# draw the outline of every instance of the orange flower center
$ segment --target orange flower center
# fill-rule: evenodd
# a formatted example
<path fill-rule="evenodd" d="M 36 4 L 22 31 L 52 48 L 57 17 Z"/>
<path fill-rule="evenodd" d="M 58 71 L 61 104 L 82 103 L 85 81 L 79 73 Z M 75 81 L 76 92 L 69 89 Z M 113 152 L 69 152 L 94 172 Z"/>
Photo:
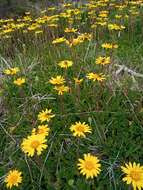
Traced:
<path fill-rule="evenodd" d="M 42 115 L 43 119 L 47 119 L 48 118 L 48 114 L 45 113 Z"/>
<path fill-rule="evenodd" d="M 31 142 L 31 147 L 35 149 L 40 145 L 39 141 L 37 140 L 35 140 Z"/>
<path fill-rule="evenodd" d="M 42 134 L 46 132 L 44 129 L 38 129 L 38 134 Z"/>
<path fill-rule="evenodd" d="M 134 171 L 131 171 L 130 176 L 133 180 L 138 181 L 140 181 L 141 177 L 141 172 L 136 170 L 132 170 Z"/>
<path fill-rule="evenodd" d="M 86 161 L 85 163 L 85 167 L 87 170 L 91 170 L 94 169 L 94 165 L 92 161 Z"/>
<path fill-rule="evenodd" d="M 103 63 L 104 64 L 106 60 L 104 57 L 101 61 L 101 63 Z"/>
<path fill-rule="evenodd" d="M 77 126 L 77 131 L 82 132 L 84 132 L 84 126 L 80 125 Z"/>
<path fill-rule="evenodd" d="M 65 66 L 68 66 L 68 61 L 64 61 Z"/>
<path fill-rule="evenodd" d="M 18 176 L 16 175 L 11 175 L 9 181 L 14 184 L 17 180 L 18 178 Z"/>

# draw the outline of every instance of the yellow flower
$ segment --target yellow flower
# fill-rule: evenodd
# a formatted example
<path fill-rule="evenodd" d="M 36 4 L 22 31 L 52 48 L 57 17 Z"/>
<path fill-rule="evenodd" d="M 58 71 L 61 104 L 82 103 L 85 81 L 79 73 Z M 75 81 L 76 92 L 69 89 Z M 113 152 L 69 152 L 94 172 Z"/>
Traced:
<path fill-rule="evenodd" d="M 10 170 L 4 181 L 6 184 L 7 188 L 11 188 L 10 189 L 14 186 L 16 186 L 16 188 L 19 184 L 20 183 L 22 182 L 22 178 L 21 175 L 22 173 L 15 169 L 14 170 Z"/>
<path fill-rule="evenodd" d="M 77 45 L 83 42 L 83 40 L 79 38 L 75 38 L 71 40 L 70 41 L 66 40 L 66 44 L 70 47 L 76 46 Z"/>
<path fill-rule="evenodd" d="M 98 21 L 97 24 L 98 25 L 103 26 L 103 27 L 107 25 L 107 22 L 103 21 L 102 22 Z"/>
<path fill-rule="evenodd" d="M 39 34 L 43 33 L 43 30 L 39 30 L 35 31 L 35 34 Z"/>
<path fill-rule="evenodd" d="M 11 68 L 10 71 L 11 71 L 11 75 L 15 75 L 16 74 L 20 71 L 18 67 L 14 67 L 16 68 Z"/>
<path fill-rule="evenodd" d="M 118 47 L 118 45 L 116 44 L 107 43 L 103 43 L 101 46 L 102 48 L 109 49 L 117 49 Z"/>
<path fill-rule="evenodd" d="M 84 154 L 84 159 L 78 159 L 79 163 L 77 164 L 78 168 L 79 169 L 81 174 L 86 176 L 86 179 L 97 177 L 97 176 L 100 172 L 101 171 L 100 167 L 101 169 L 101 164 L 99 163 L 99 159 L 95 156 L 94 156 L 89 153 L 88 154 Z"/>
<path fill-rule="evenodd" d="M 47 148 L 45 136 L 38 134 L 34 135 L 36 134 L 31 134 L 33 135 L 26 137 L 28 138 L 24 138 L 22 143 L 21 146 L 23 152 L 29 156 L 33 157 L 36 152 L 38 156 L 39 155 L 41 154 L 43 150 Z"/>
<path fill-rule="evenodd" d="M 138 189 L 141 190 L 143 187 L 143 166 L 140 166 L 140 164 L 136 164 L 134 161 L 133 165 L 130 161 L 128 164 L 126 162 L 125 167 L 123 166 L 121 166 L 121 168 L 123 172 L 126 176 L 123 179 L 123 181 L 127 183 L 128 184 L 132 184 L 134 190 Z"/>
<path fill-rule="evenodd" d="M 96 64 L 106 65 L 111 63 L 111 61 L 110 57 L 103 57 L 101 56 L 96 59 Z"/>
<path fill-rule="evenodd" d="M 113 24 L 108 24 L 108 29 L 111 30 L 116 30 L 116 31 L 125 29 L 125 26 L 121 25 Z"/>
<path fill-rule="evenodd" d="M 63 95 L 64 93 L 69 91 L 71 89 L 67 86 L 62 85 L 60 86 L 55 86 L 54 88 L 57 92 L 58 90 L 58 95 Z"/>
<path fill-rule="evenodd" d="M 49 81 L 51 84 L 56 85 L 61 85 L 65 83 L 65 79 L 60 75 L 59 75 L 55 77 L 52 77 Z"/>
<path fill-rule="evenodd" d="M 18 74 L 16 73 L 20 71 L 18 67 L 13 67 L 15 68 L 6 69 L 5 68 L 4 73 L 8 75 L 13 75 Z"/>
<path fill-rule="evenodd" d="M 77 29 L 71 28 L 67 28 L 63 31 L 66 33 L 73 33 L 77 32 Z"/>
<path fill-rule="evenodd" d="M 49 7 L 48 10 L 51 11 L 55 10 L 57 8 L 55 7 Z"/>
<path fill-rule="evenodd" d="M 41 122 L 41 123 L 45 121 L 49 122 L 51 119 L 52 118 L 56 116 L 50 112 L 52 112 L 52 109 L 47 110 L 49 109 L 44 110 L 46 111 L 42 110 L 40 113 L 39 111 L 38 118 Z"/>
<path fill-rule="evenodd" d="M 116 14 L 115 17 L 117 19 L 123 18 L 122 17 L 122 15 L 120 15 Z"/>
<path fill-rule="evenodd" d="M 86 137 L 85 133 L 91 133 L 91 127 L 87 124 L 84 123 L 86 122 L 80 123 L 82 122 L 76 122 L 75 124 L 71 125 L 70 129 L 71 131 L 72 133 L 73 131 L 73 136 L 82 137 Z"/>
<path fill-rule="evenodd" d="M 4 72 L 6 75 L 11 75 L 11 70 L 9 69 L 5 69 Z"/>
<path fill-rule="evenodd" d="M 65 3 L 64 2 L 63 7 L 69 7 L 73 4 L 69 3 Z"/>
<path fill-rule="evenodd" d="M 10 33 L 14 31 L 14 30 L 10 28 L 8 29 L 3 30 L 4 35 L 5 34 Z"/>
<path fill-rule="evenodd" d="M 46 125 L 39 125 L 37 131 L 35 127 L 32 131 L 32 134 L 37 134 L 45 136 L 45 137 L 49 135 L 50 127 L 49 129 L 48 125 L 44 124 Z"/>
<path fill-rule="evenodd" d="M 68 40 L 65 41 L 68 46 L 70 47 L 77 46 L 77 45 L 82 43 L 86 40 L 90 40 L 89 41 L 92 39 L 92 35 L 87 33 L 82 33 L 84 34 L 80 34 L 77 38 L 72 39 L 68 41 Z"/>
<path fill-rule="evenodd" d="M 78 37 L 78 39 L 85 41 L 83 40 L 89 40 L 89 42 L 92 38 L 92 35 L 88 33 L 82 33 L 84 34 L 80 34 Z"/>
<path fill-rule="evenodd" d="M 50 27 L 54 27 L 57 28 L 58 26 L 59 25 L 52 23 L 54 24 L 49 24 L 46 26 Z"/>
<path fill-rule="evenodd" d="M 19 86 L 20 86 L 25 83 L 26 79 L 25 81 L 25 78 L 17 78 L 16 81 L 15 79 L 13 83 Z"/>
<path fill-rule="evenodd" d="M 59 38 L 58 38 L 52 41 L 52 44 L 56 44 L 65 42 L 67 40 L 63 37 Z"/>
<path fill-rule="evenodd" d="M 108 14 L 104 13 L 100 13 L 98 16 L 103 18 L 107 18 L 108 16 Z"/>
<path fill-rule="evenodd" d="M 83 79 L 74 78 L 75 83 L 76 85 L 80 85 L 83 81 Z"/>
<path fill-rule="evenodd" d="M 72 66 L 73 64 L 73 62 L 69 60 L 63 60 L 65 61 L 61 61 L 57 64 L 62 68 L 68 69 L 67 68 Z"/>
<path fill-rule="evenodd" d="M 106 76 L 101 73 L 99 74 L 93 73 L 89 73 L 88 72 L 87 77 L 89 80 L 98 81 L 102 81 L 106 79 L 105 77 Z"/>

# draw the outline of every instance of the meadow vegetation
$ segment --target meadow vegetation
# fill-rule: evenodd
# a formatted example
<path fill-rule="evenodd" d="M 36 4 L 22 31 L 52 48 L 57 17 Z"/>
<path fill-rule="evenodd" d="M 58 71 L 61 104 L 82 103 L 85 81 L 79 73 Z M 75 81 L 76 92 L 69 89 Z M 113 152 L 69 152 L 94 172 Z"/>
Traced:
<path fill-rule="evenodd" d="M 0 113 L 0 189 L 41 190 L 126 190 L 130 189 L 137 190 L 143 189 L 143 95 L 143 69 L 142 65 L 143 59 L 143 29 L 142 25 L 143 19 L 143 0 L 120 1 L 116 0 L 93 0 L 82 3 L 82 1 L 66 3 L 48 7 L 36 13 L 28 11 L 22 16 L 4 19 L 0 19 Z"/>

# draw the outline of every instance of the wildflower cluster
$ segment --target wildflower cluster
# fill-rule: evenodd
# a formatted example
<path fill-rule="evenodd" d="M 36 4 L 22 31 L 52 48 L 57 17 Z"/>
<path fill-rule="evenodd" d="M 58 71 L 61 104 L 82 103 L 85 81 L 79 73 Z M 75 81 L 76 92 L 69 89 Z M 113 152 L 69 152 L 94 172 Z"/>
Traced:
<path fill-rule="evenodd" d="M 20 72 L 20 69 L 18 67 L 14 67 L 14 68 L 5 69 L 4 72 L 4 74 L 8 75 L 15 76 Z M 23 85 L 26 81 L 25 77 L 17 77 L 19 78 L 15 77 L 14 78 L 13 83 L 18 86 L 19 86 Z"/>
<path fill-rule="evenodd" d="M 58 95 L 62 95 L 66 92 L 69 92 L 69 87 L 65 85 L 65 79 L 61 76 L 57 76 L 55 77 L 56 78 L 52 77 L 49 82 L 54 85 L 54 89 L 58 92 Z"/>
<path fill-rule="evenodd" d="M 39 125 L 37 129 L 33 127 L 32 134 L 28 136 L 29 137 L 23 139 L 23 141 L 21 145 L 22 151 L 29 156 L 33 157 L 36 152 L 38 154 L 36 155 L 41 155 L 42 151 L 47 148 L 47 142 L 46 138 L 49 134 L 50 129 L 47 124 L 43 125 Z M 44 112 L 44 110 L 39 113 L 38 115 L 38 119 L 39 119 L 41 123 L 46 122 L 48 122 L 56 115 L 52 114 L 51 108 L 50 110 L 46 109 Z"/>

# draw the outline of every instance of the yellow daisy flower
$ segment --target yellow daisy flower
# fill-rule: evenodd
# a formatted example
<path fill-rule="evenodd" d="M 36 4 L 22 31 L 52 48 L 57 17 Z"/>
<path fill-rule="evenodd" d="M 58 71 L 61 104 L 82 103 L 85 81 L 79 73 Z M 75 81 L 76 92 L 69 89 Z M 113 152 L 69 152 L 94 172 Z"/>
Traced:
<path fill-rule="evenodd" d="M 52 41 L 52 44 L 57 44 L 65 42 L 67 40 L 63 37 L 59 38 L 58 38 Z"/>
<path fill-rule="evenodd" d="M 116 30 L 116 31 L 125 29 L 125 26 L 121 25 L 113 24 L 108 24 L 108 29 L 111 30 Z"/>
<path fill-rule="evenodd" d="M 11 188 L 10 189 L 14 186 L 16 186 L 16 188 L 19 184 L 20 183 L 22 182 L 22 179 L 21 174 L 23 173 L 15 169 L 14 170 L 10 170 L 4 181 L 6 184 L 7 188 Z"/>
<path fill-rule="evenodd" d="M 5 74 L 10 75 L 14 75 L 18 73 L 20 71 L 18 67 L 13 67 L 15 68 L 5 69 L 4 72 Z"/>
<path fill-rule="evenodd" d="M 82 43 L 86 40 L 90 41 L 92 39 L 92 35 L 87 33 L 83 33 L 85 34 L 81 34 L 76 38 L 72 39 L 68 41 L 69 40 L 66 40 L 66 44 L 70 46 L 68 47 L 76 46 L 77 46 L 77 45 Z"/>
<path fill-rule="evenodd" d="M 80 85 L 83 81 L 83 79 L 75 78 L 74 79 L 76 85 Z"/>
<path fill-rule="evenodd" d="M 17 85 L 18 86 L 20 86 L 24 84 L 26 80 L 24 79 L 26 78 L 17 78 L 16 81 L 15 79 L 13 83 Z"/>
<path fill-rule="evenodd" d="M 108 43 L 104 43 L 100 46 L 103 48 L 108 49 L 117 49 L 118 47 L 118 45 L 116 44 Z"/>
<path fill-rule="evenodd" d="M 60 75 L 59 75 L 55 77 L 52 77 L 49 81 L 51 84 L 56 85 L 61 85 L 65 83 L 65 79 Z"/>
<path fill-rule="evenodd" d="M 4 72 L 4 74 L 9 75 L 11 75 L 11 70 L 9 69 L 5 69 Z"/>
<path fill-rule="evenodd" d="M 81 174 L 86 176 L 86 179 L 97 177 L 97 176 L 100 172 L 101 171 L 100 167 L 101 169 L 101 164 L 99 163 L 99 159 L 95 156 L 94 156 L 89 153 L 88 154 L 84 154 L 84 159 L 78 159 L 79 163 L 77 164 L 78 168 L 79 169 Z"/>
<path fill-rule="evenodd" d="M 29 156 L 33 157 L 36 151 L 37 155 L 40 155 L 41 154 L 43 150 L 47 148 L 47 144 L 45 144 L 46 142 L 45 136 L 37 134 L 35 135 L 36 134 L 31 134 L 33 135 L 26 137 L 28 138 L 24 138 L 22 143 L 21 146 L 23 152 Z"/>
<path fill-rule="evenodd" d="M 130 161 L 128 164 L 126 162 L 125 167 L 123 166 L 121 166 L 121 168 L 123 172 L 126 176 L 123 179 L 123 181 L 127 183 L 128 184 L 132 184 L 134 190 L 138 190 L 137 189 L 141 190 L 143 187 L 143 166 L 140 166 L 139 162 L 137 165 L 134 161 L 133 165 Z"/>
<path fill-rule="evenodd" d="M 112 63 L 111 62 L 111 61 L 110 57 L 103 57 L 101 56 L 96 59 L 96 64 L 105 65 Z"/>
<path fill-rule="evenodd" d="M 39 112 L 38 116 L 38 120 L 42 121 L 41 122 L 41 123 L 45 121 L 49 122 L 51 119 L 52 118 L 56 116 L 50 112 L 52 112 L 52 109 L 47 110 L 49 109 L 44 110 L 46 111 L 42 110 L 43 111 Z"/>
<path fill-rule="evenodd" d="M 39 125 L 37 130 L 35 127 L 32 131 L 32 134 L 37 134 L 45 136 L 45 137 L 49 135 L 50 127 L 49 129 L 48 125 L 44 124 L 46 125 Z"/>
<path fill-rule="evenodd" d="M 73 131 L 73 136 L 82 137 L 86 137 L 85 133 L 86 134 L 87 133 L 91 133 L 91 127 L 87 124 L 84 123 L 86 122 L 80 123 L 82 122 L 76 122 L 75 124 L 71 125 L 70 129 L 71 131 L 72 133 Z"/>
<path fill-rule="evenodd" d="M 88 72 L 87 77 L 89 80 L 98 81 L 102 81 L 106 79 L 105 77 L 106 76 L 101 73 L 99 74 L 93 73 L 89 73 Z"/>
<path fill-rule="evenodd" d="M 63 31 L 66 33 L 73 33 L 77 32 L 77 29 L 71 28 L 67 28 Z"/>
<path fill-rule="evenodd" d="M 62 68 L 68 69 L 67 68 L 72 66 L 73 64 L 73 62 L 69 60 L 63 60 L 65 61 L 61 61 L 57 64 Z"/>
<path fill-rule="evenodd" d="M 55 86 L 54 88 L 57 92 L 58 90 L 58 95 L 62 95 L 66 92 L 69 92 L 70 88 L 67 86 L 62 85 L 60 86 Z"/>

